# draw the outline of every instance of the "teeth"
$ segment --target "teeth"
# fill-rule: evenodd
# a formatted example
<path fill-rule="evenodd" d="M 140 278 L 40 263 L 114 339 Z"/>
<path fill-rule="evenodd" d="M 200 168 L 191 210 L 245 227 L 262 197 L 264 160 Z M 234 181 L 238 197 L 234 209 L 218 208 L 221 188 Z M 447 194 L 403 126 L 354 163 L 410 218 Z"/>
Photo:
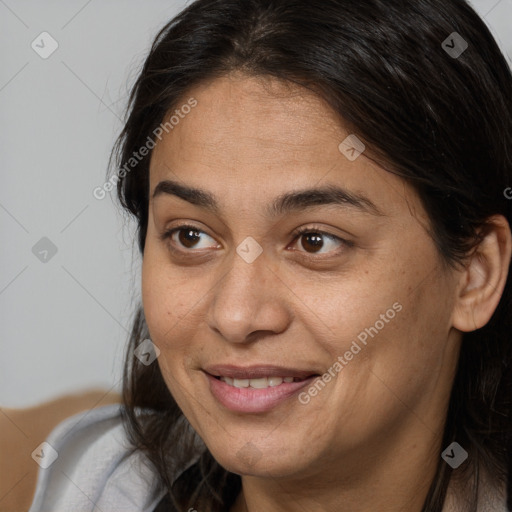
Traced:
<path fill-rule="evenodd" d="M 245 388 L 250 387 L 256 389 L 264 389 L 270 387 L 274 387 L 279 385 L 283 383 L 283 382 L 288 383 L 294 382 L 295 379 L 292 377 L 266 377 L 254 379 L 239 379 L 221 376 L 220 379 L 221 380 L 229 385 L 239 388 Z"/>
<path fill-rule="evenodd" d="M 255 379 L 250 379 L 249 382 L 249 386 L 253 388 L 259 389 L 263 389 L 269 387 L 268 379 L 265 377 L 261 378 Z"/>

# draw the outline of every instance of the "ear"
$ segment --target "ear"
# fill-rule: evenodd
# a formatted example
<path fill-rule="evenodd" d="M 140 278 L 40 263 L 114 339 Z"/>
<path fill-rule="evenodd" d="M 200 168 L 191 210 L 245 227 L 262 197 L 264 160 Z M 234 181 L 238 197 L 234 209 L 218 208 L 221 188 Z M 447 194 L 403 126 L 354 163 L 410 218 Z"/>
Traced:
<path fill-rule="evenodd" d="M 486 235 L 468 258 L 468 262 L 460 276 L 454 310 L 452 314 L 452 326 L 463 332 L 468 332 L 476 330 L 487 324 L 492 316 L 501 298 L 507 279 L 512 250 L 511 233 L 510 227 L 505 217 L 501 215 L 495 215 L 488 218 L 486 225 L 481 231 Z"/>

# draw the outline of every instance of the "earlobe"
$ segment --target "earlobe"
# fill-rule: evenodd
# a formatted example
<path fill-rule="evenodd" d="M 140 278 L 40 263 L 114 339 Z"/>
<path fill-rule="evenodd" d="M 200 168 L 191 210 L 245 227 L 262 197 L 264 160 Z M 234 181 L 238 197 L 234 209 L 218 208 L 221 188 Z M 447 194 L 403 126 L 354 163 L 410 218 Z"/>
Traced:
<path fill-rule="evenodd" d="M 489 218 L 485 230 L 485 236 L 469 257 L 464 271 L 461 273 L 459 283 L 452 321 L 453 326 L 463 332 L 470 332 L 485 326 L 491 318 L 501 298 L 507 279 L 511 257 L 512 246 L 510 226 L 504 216 L 496 215 Z"/>

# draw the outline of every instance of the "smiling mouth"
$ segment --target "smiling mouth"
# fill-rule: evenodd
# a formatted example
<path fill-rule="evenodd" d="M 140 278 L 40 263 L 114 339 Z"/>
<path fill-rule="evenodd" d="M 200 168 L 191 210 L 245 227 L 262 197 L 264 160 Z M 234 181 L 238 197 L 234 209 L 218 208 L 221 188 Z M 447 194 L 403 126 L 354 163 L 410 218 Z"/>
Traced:
<path fill-rule="evenodd" d="M 209 383 L 209 389 L 213 396 L 220 405 L 234 412 L 255 414 L 268 412 L 282 403 L 289 400 L 320 375 L 314 371 L 263 364 L 243 367 L 234 365 L 223 364 L 207 366 L 203 371 Z"/>
<path fill-rule="evenodd" d="M 300 382 L 308 379 L 308 377 L 304 378 L 292 377 L 267 377 L 247 379 L 242 379 L 220 376 L 213 376 L 218 380 L 224 382 L 230 386 L 237 388 L 242 388 L 265 389 L 271 387 L 276 387 L 284 383 Z"/>

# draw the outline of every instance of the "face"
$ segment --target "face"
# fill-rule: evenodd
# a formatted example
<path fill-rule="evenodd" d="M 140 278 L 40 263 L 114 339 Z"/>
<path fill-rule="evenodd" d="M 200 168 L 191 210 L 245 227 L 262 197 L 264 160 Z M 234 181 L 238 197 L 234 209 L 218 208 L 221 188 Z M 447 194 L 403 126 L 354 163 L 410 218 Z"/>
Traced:
<path fill-rule="evenodd" d="M 441 425 L 460 344 L 451 324 L 456 278 L 445 270 L 433 242 L 427 233 L 428 219 L 415 192 L 400 178 L 375 165 L 364 151 L 360 156 L 342 143 L 350 134 L 328 106 L 310 92 L 268 79 L 231 75 L 194 88 L 182 103 L 196 104 L 192 109 L 184 108 L 178 122 L 158 141 L 151 158 L 149 216 L 143 263 L 143 305 L 151 337 L 161 352 L 157 360 L 170 391 L 213 455 L 228 470 L 248 476 L 309 477 L 330 467 L 339 467 L 341 458 L 352 468 L 388 450 L 408 450 Z"/>

